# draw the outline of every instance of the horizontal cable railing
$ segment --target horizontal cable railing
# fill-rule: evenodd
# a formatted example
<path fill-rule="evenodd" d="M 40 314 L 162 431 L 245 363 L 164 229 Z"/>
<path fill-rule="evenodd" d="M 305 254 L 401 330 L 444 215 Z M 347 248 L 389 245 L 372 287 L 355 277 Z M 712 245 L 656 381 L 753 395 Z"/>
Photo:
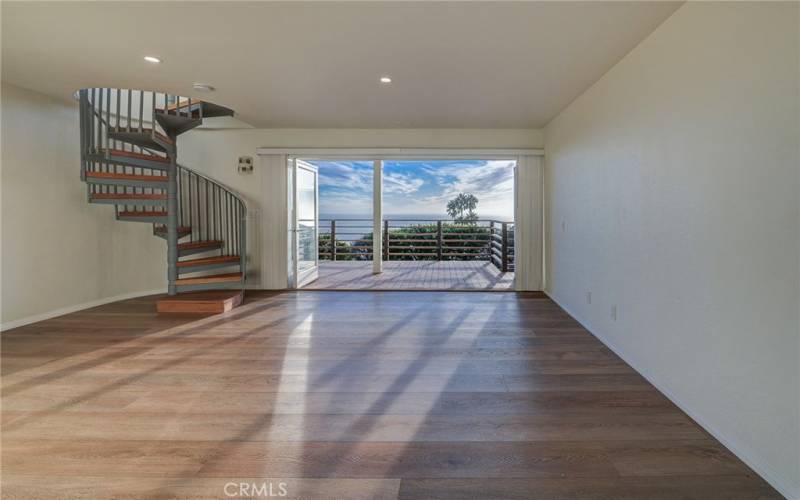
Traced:
<path fill-rule="evenodd" d="M 467 222 L 439 219 L 385 219 L 382 226 L 383 250 L 381 257 L 384 261 L 396 260 L 487 260 L 504 272 L 513 270 L 513 222 L 490 220 L 479 220 Z M 319 256 L 321 260 L 347 261 L 352 260 L 373 260 L 373 228 L 371 219 L 320 219 Z"/>

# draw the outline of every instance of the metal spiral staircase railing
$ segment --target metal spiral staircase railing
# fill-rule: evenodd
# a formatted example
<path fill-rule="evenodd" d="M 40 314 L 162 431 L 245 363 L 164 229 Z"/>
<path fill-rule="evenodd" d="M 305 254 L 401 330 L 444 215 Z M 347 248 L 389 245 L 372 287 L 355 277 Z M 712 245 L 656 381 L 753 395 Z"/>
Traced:
<path fill-rule="evenodd" d="M 153 234 L 167 240 L 168 295 L 189 291 L 243 288 L 246 274 L 246 205 L 243 198 L 224 185 L 177 163 L 177 136 L 203 123 L 204 118 L 233 115 L 233 111 L 225 107 L 187 97 L 149 91 L 106 88 L 89 88 L 78 91 L 80 107 L 81 177 L 87 184 L 88 202 L 114 205 L 117 220 L 149 223 L 153 225 Z"/>

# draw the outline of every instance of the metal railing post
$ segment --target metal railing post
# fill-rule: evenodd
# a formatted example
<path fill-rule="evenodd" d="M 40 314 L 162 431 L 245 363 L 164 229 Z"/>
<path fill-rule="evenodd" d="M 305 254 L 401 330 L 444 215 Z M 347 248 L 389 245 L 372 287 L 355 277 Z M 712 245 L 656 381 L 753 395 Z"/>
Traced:
<path fill-rule="evenodd" d="M 502 238 L 501 267 L 502 265 L 501 272 L 508 272 L 508 230 L 507 223 L 503 221 L 502 226 Z"/>
<path fill-rule="evenodd" d="M 244 289 L 246 281 L 246 230 L 247 216 L 248 216 L 246 207 L 241 203 L 240 234 L 239 248 L 240 256 L 240 271 L 242 275 L 242 288 Z"/>
<path fill-rule="evenodd" d="M 93 119 L 88 108 L 87 90 L 82 88 L 79 92 L 79 98 L 80 102 L 79 107 L 80 118 L 81 164 L 80 179 L 84 182 L 86 173 L 86 164 L 87 160 L 86 155 L 88 147 L 88 142 L 87 135 L 89 130 L 88 121 L 89 119 Z"/>
<path fill-rule="evenodd" d="M 442 260 L 443 250 L 443 231 L 442 222 L 440 219 L 437 223 L 437 260 L 440 261 Z"/>
<path fill-rule="evenodd" d="M 390 256 L 389 253 L 389 240 L 390 242 L 389 233 L 389 219 L 384 220 L 384 234 L 383 236 L 384 240 L 383 251 L 384 261 L 388 261 Z"/>
<path fill-rule="evenodd" d="M 332 219 L 331 223 L 330 236 L 330 255 L 332 261 L 336 261 L 336 221 Z"/>
<path fill-rule="evenodd" d="M 493 240 L 495 229 L 495 223 L 493 220 L 489 222 L 489 235 L 487 243 L 487 247 L 488 259 L 489 262 L 493 262 L 492 256 L 493 254 Z"/>

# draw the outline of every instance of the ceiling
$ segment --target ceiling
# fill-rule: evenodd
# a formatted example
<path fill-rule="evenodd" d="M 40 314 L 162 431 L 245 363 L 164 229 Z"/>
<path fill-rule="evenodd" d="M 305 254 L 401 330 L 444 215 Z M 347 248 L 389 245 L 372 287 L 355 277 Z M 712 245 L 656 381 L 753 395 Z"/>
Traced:
<path fill-rule="evenodd" d="M 239 119 L 261 128 L 540 128 L 606 72 L 681 5 L 677 2 L 250 2 L 3 2 L 2 7 L 2 80 L 66 99 L 78 88 L 92 86 L 152 89 L 207 99 L 234 108 Z M 190 89 L 193 82 L 205 82 L 218 88 L 213 94 L 198 94 Z M 164 61 L 157 66 L 144 61 L 143 55 L 156 55 Z M 382 85 L 377 81 L 381 75 L 391 75 L 393 84 Z"/>

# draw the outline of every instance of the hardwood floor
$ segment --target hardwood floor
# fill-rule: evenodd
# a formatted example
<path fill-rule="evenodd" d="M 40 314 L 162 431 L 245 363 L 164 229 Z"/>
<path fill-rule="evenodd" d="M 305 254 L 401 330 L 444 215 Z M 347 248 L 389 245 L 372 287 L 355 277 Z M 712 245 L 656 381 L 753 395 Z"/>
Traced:
<path fill-rule="evenodd" d="M 248 293 L 243 306 L 220 316 L 156 315 L 153 297 L 115 303 L 2 333 L 2 498 L 227 498 L 287 493 L 286 498 L 679 499 L 732 499 L 781 498 L 775 491 L 551 301 L 541 294 L 424 292 L 306 292 Z"/>

